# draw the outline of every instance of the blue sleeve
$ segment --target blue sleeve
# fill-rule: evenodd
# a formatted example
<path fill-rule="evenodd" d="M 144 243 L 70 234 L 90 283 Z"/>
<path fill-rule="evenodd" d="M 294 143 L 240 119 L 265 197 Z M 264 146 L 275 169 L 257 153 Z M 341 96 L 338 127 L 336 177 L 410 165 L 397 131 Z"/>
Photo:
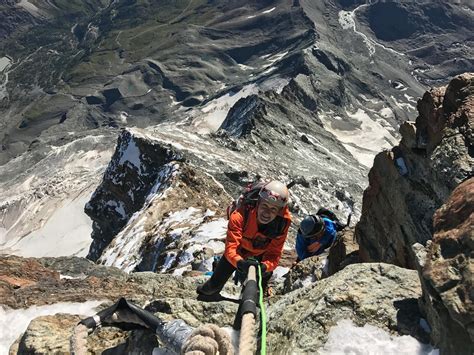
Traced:
<path fill-rule="evenodd" d="M 320 242 L 321 243 L 323 248 L 327 248 L 328 247 L 332 244 L 335 239 L 337 234 L 336 227 L 335 223 L 329 219 L 325 218 L 323 218 L 323 220 L 325 224 L 325 233 L 321 239 Z"/>
<path fill-rule="evenodd" d="M 305 240 L 299 231 L 298 231 L 296 239 L 296 244 L 295 248 L 299 259 L 302 260 L 306 258 L 307 256 L 307 246 Z"/>

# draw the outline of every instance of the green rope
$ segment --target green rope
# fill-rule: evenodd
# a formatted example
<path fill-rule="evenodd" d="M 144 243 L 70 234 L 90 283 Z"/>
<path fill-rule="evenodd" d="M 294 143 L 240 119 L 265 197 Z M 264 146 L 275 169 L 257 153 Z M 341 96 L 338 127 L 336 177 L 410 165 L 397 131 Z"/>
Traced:
<path fill-rule="evenodd" d="M 259 303 L 260 307 L 261 323 L 261 328 L 262 332 L 261 337 L 261 349 L 260 354 L 262 355 L 266 355 L 266 318 L 265 305 L 263 300 L 263 296 L 262 277 L 261 267 L 262 266 L 258 265 L 258 274 L 259 278 L 258 282 L 259 290 Z"/>

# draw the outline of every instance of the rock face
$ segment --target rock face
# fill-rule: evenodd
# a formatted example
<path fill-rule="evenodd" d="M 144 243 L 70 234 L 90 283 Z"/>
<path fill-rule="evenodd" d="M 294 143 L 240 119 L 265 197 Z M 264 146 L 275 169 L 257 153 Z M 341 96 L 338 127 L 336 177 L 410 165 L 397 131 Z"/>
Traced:
<path fill-rule="evenodd" d="M 155 186 L 156 189 L 164 189 L 166 185 L 160 175 L 167 177 L 166 171 L 172 169 L 173 163 L 182 160 L 181 156 L 170 148 L 139 135 L 124 130 L 118 139 L 116 150 L 104 175 L 103 180 L 86 206 L 85 211 L 93 221 L 93 239 L 88 256 L 90 260 L 97 260 L 103 250 L 134 213 L 142 207 L 151 189 Z"/>
<path fill-rule="evenodd" d="M 390 151 L 385 151 L 377 155 L 369 175 L 369 186 L 364 193 L 362 212 L 362 217 L 356 227 L 356 238 L 361 247 L 360 254 L 363 261 L 382 261 L 415 269 L 415 257 L 410 247 L 416 242 L 424 244 L 433 237 L 432 218 L 435 211 L 448 197 L 455 187 L 472 175 L 474 164 L 472 131 L 474 123 L 474 73 L 459 75 L 445 88 L 434 89 L 426 93 L 418 103 L 419 115 L 415 123 L 405 122 L 400 129 L 402 139 L 399 145 Z"/>
<path fill-rule="evenodd" d="M 432 340 L 440 348 L 441 353 L 452 354 L 472 354 L 474 350 L 474 299 L 473 288 L 474 270 L 471 258 L 474 248 L 474 177 L 456 187 L 448 201 L 434 214 L 434 234 L 432 242 L 426 249 L 427 253 L 425 261 L 422 257 L 418 267 L 423 287 L 423 298 L 421 303 L 432 329 Z"/>
<path fill-rule="evenodd" d="M 320 255 L 311 257 L 304 260 L 293 266 L 285 276 L 285 279 L 281 290 L 277 291 L 284 294 L 303 287 L 327 277 L 327 273 L 325 270 L 327 252 Z"/>
<path fill-rule="evenodd" d="M 354 228 L 349 228 L 351 229 L 346 229 L 339 233 L 336 240 L 332 246 L 329 251 L 328 258 L 328 275 L 332 275 L 338 271 L 341 270 L 348 265 L 359 262 L 359 247 L 357 243 L 354 239 Z"/>
<path fill-rule="evenodd" d="M 350 265 L 333 276 L 287 294 L 267 309 L 268 321 L 268 353 L 313 353 L 325 343 L 328 329 L 342 319 L 352 319 L 357 325 L 371 324 L 390 331 L 405 334 L 417 334 L 419 339 L 427 340 L 427 335 L 421 328 L 419 324 L 421 315 L 417 310 L 417 299 L 421 294 L 420 284 L 416 271 L 401 268 L 391 265 L 374 263 Z"/>

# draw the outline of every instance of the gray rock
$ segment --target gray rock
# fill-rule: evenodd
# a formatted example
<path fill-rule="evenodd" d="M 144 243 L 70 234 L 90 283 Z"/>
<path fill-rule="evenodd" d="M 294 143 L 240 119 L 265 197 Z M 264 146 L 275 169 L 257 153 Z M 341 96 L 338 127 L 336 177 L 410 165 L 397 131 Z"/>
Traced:
<path fill-rule="evenodd" d="M 472 291 L 473 271 L 471 258 L 474 246 L 474 232 L 472 227 L 474 223 L 474 177 L 458 186 L 445 204 L 434 215 L 434 234 L 432 242 L 426 247 L 424 260 L 417 265 L 423 288 L 423 297 L 420 302 L 432 329 L 431 337 L 434 344 L 438 347 L 442 353 L 451 354 L 472 354 L 474 350 L 474 335 L 473 331 L 474 317 L 474 297 Z"/>
<path fill-rule="evenodd" d="M 336 240 L 333 244 L 329 250 L 328 257 L 328 276 L 332 275 L 342 269 L 348 265 L 359 262 L 359 247 L 357 243 L 354 238 L 354 228 L 347 228 L 340 232 L 339 232 Z"/>
<path fill-rule="evenodd" d="M 320 280 L 325 277 L 327 277 L 327 270 L 325 270 L 328 254 L 326 252 L 320 255 L 307 258 L 294 265 L 285 276 L 285 279 L 283 283 L 281 293 L 285 294 L 292 291 L 303 287 Z"/>
<path fill-rule="evenodd" d="M 427 335 L 419 325 L 421 315 L 417 309 L 417 300 L 421 293 L 420 283 L 416 271 L 400 268 L 394 265 L 373 263 L 375 264 L 358 264 L 350 265 L 329 278 L 318 281 L 310 285 L 287 294 L 276 302 L 267 309 L 268 323 L 268 352 L 273 353 L 313 353 L 325 343 L 329 329 L 342 319 L 350 319 L 359 326 L 370 324 L 394 333 L 414 335 L 423 340 L 428 340 Z"/>
<path fill-rule="evenodd" d="M 115 152 L 104 174 L 102 183 L 96 190 L 85 208 L 85 212 L 90 216 L 93 221 L 92 243 L 89 251 L 88 258 L 95 261 L 100 257 L 102 251 L 126 223 L 133 213 L 142 207 L 151 189 L 159 182 L 158 176 L 166 164 L 183 159 L 181 155 L 159 142 L 142 135 L 134 134 L 126 130 L 119 136 Z"/>
<path fill-rule="evenodd" d="M 419 116 L 415 126 L 407 124 L 402 126 L 401 132 L 404 136 L 400 145 L 377 155 L 369 175 L 369 187 L 365 190 L 363 200 L 363 215 L 356 227 L 355 234 L 360 247 L 360 255 L 363 261 L 381 261 L 415 269 L 415 256 L 411 246 L 416 243 L 424 245 L 432 238 L 432 216 L 458 184 L 471 176 L 474 169 L 474 159 L 470 150 L 472 146 L 471 134 L 473 125 L 474 74 L 467 73 L 457 77 L 445 88 L 434 89 L 426 93 L 418 103 Z M 461 100 L 453 99 L 457 95 L 461 96 Z M 449 103 L 446 109 L 442 103 Z"/>

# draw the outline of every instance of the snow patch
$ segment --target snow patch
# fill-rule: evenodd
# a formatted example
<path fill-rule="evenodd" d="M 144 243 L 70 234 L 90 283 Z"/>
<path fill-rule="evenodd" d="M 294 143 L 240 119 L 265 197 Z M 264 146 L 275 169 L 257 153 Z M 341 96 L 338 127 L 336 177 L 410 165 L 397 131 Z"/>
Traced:
<path fill-rule="evenodd" d="M 225 239 L 227 228 L 228 223 L 226 219 L 222 218 L 204 224 L 200 226 L 196 233 L 192 238 L 193 243 L 200 243 L 205 242 L 211 239 Z"/>
<path fill-rule="evenodd" d="M 417 108 L 413 105 L 409 103 L 407 103 L 399 102 L 393 95 L 389 97 L 393 100 L 393 101 L 400 109 L 405 110 L 410 110 L 415 111 L 416 109 Z M 412 102 L 416 103 L 413 99 Z"/>
<path fill-rule="evenodd" d="M 90 199 L 90 191 L 72 200 L 67 200 L 62 203 L 62 206 L 55 210 L 40 229 L 34 231 L 23 237 L 19 237 L 6 241 L 6 236 L 5 229 L 0 230 L 0 244 L 2 251 L 25 257 L 48 257 L 69 256 L 73 255 L 83 257 L 87 255 L 91 241 L 92 226 L 92 222 L 88 216 L 84 213 L 84 206 Z"/>
<path fill-rule="evenodd" d="M 118 120 L 123 124 L 126 124 L 127 122 L 128 116 L 129 116 L 127 112 L 121 111 L 123 112 L 120 112 L 118 116 Z"/>
<path fill-rule="evenodd" d="M 23 8 L 32 15 L 36 17 L 40 16 L 40 10 L 32 3 L 31 3 L 27 0 L 21 0 L 17 5 Z"/>
<path fill-rule="evenodd" d="M 262 14 L 265 14 L 270 13 L 276 9 L 276 7 L 274 7 L 268 10 L 263 11 Z"/>
<path fill-rule="evenodd" d="M 121 157 L 118 163 L 120 165 L 124 165 L 124 163 L 129 162 L 129 163 L 137 168 L 139 172 L 142 172 L 141 162 L 140 157 L 141 153 L 132 137 L 128 143 L 128 144 L 123 152 L 122 151 Z"/>
<path fill-rule="evenodd" d="M 8 57 L 4 57 L 0 58 L 0 72 L 1 72 L 5 69 L 10 65 L 11 61 Z"/>
<path fill-rule="evenodd" d="M 379 354 L 390 355 L 406 354 L 431 355 L 439 355 L 439 349 L 434 349 L 428 345 L 421 343 L 411 336 L 393 336 L 384 330 L 374 326 L 367 324 L 362 327 L 355 326 L 351 320 L 341 320 L 335 326 L 330 329 L 327 341 L 323 348 L 319 350 L 318 354 L 323 355 L 349 354 L 354 355 Z"/>
<path fill-rule="evenodd" d="M 390 108 L 386 107 L 385 107 L 380 110 L 380 115 L 384 118 L 394 118 L 394 114 L 392 110 Z"/>
<path fill-rule="evenodd" d="M 331 118 L 324 114 L 319 115 L 325 129 L 336 136 L 343 144 L 346 149 L 363 165 L 369 168 L 372 167 L 374 156 L 383 149 L 388 149 L 397 144 L 397 141 L 388 130 L 376 121 L 372 120 L 370 116 L 362 109 L 358 109 L 355 113 L 346 112 L 350 120 L 347 123 L 354 127 L 350 129 L 338 128 Z"/>
<path fill-rule="evenodd" d="M 121 219 L 125 219 L 127 215 L 126 214 L 123 201 L 119 201 L 111 200 L 107 202 L 106 205 L 107 206 L 113 207 L 118 214 L 123 218 Z"/>
<path fill-rule="evenodd" d="M 259 90 L 257 85 L 253 84 L 250 84 L 245 86 L 237 92 L 230 92 L 210 102 L 199 111 L 201 111 L 194 120 L 192 124 L 196 128 L 198 133 L 204 134 L 214 132 L 219 128 L 226 117 L 230 109 L 236 102 L 242 98 L 258 93 Z"/>
<path fill-rule="evenodd" d="M 272 277 L 273 278 L 276 280 L 281 280 L 289 271 L 290 269 L 291 268 L 278 266 L 274 269 Z"/>

